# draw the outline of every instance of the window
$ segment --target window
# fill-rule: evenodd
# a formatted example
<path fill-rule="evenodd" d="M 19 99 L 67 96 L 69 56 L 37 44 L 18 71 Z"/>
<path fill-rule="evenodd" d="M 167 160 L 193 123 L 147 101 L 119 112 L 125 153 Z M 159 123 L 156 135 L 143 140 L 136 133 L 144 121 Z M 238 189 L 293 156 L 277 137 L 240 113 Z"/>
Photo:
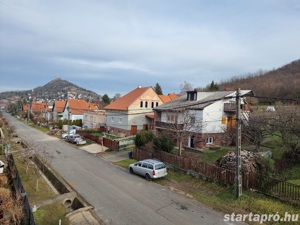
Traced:
<path fill-rule="evenodd" d="M 157 101 L 156 103 L 156 107 L 159 105 Z"/>
<path fill-rule="evenodd" d="M 140 101 L 140 107 L 143 108 L 143 101 Z"/>
<path fill-rule="evenodd" d="M 145 104 L 145 108 L 148 108 L 148 101 L 146 101 Z"/>
<path fill-rule="evenodd" d="M 142 167 L 147 168 L 148 164 L 147 163 L 143 163 L 142 166 Z"/>
<path fill-rule="evenodd" d="M 154 102 L 151 102 L 151 108 L 154 108 Z"/>
<path fill-rule="evenodd" d="M 114 117 L 111 117 L 111 122 L 114 122 Z"/>
<path fill-rule="evenodd" d="M 119 121 L 119 123 L 122 123 L 122 118 L 120 116 Z"/>
<path fill-rule="evenodd" d="M 170 114 L 167 116 L 168 122 L 170 122 L 175 123 L 177 119 L 176 115 L 172 114 Z"/>
<path fill-rule="evenodd" d="M 153 165 L 149 164 L 148 163 L 148 168 L 151 169 L 153 169 Z"/>
<path fill-rule="evenodd" d="M 197 100 L 197 93 L 195 92 L 189 92 L 187 96 L 187 100 L 189 101 L 193 101 Z"/>
<path fill-rule="evenodd" d="M 206 139 L 206 143 L 209 144 L 213 144 L 213 137 L 210 137 Z"/>
<path fill-rule="evenodd" d="M 191 124 L 195 124 L 195 117 L 193 116 L 190 117 L 190 122 Z"/>

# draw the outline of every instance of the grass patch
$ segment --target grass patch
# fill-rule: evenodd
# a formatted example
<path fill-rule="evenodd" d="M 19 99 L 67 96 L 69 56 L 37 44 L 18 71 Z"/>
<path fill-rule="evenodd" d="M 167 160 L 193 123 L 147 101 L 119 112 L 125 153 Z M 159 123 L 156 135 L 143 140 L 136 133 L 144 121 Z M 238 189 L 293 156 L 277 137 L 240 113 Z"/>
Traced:
<path fill-rule="evenodd" d="M 24 161 L 24 160 L 20 154 L 14 154 L 14 159 L 23 185 L 25 189 L 30 202 L 32 205 L 36 202 L 53 198 L 55 194 L 51 188 L 49 186 L 42 176 L 38 175 L 36 170 L 34 164 L 30 164 L 27 174 L 26 172 L 26 168 L 27 162 Z M 37 180 L 38 178 L 38 190 L 36 190 L 36 186 Z"/>
<path fill-rule="evenodd" d="M 48 128 L 34 124 L 35 123 L 30 123 L 28 124 L 31 128 L 32 127 L 45 133 L 50 131 L 49 128 Z"/>
<path fill-rule="evenodd" d="M 123 168 L 127 169 L 129 165 L 129 164 L 137 162 L 137 160 L 133 159 L 126 159 L 116 162 L 114 162 L 114 164 Z"/>
<path fill-rule="evenodd" d="M 61 220 L 61 224 L 65 225 L 69 225 L 70 224 L 68 219 L 65 217 L 68 212 L 67 210 L 62 203 L 57 203 L 53 204 L 40 207 L 34 214 L 34 217 L 38 225 L 39 224 L 55 225 L 59 224 L 59 220 Z"/>
<path fill-rule="evenodd" d="M 204 157 L 203 157 L 202 161 L 206 163 L 210 163 L 212 164 L 216 162 L 216 160 L 217 160 L 222 157 L 227 153 L 233 150 L 226 148 L 222 148 L 218 150 L 207 150 L 203 152 Z"/>

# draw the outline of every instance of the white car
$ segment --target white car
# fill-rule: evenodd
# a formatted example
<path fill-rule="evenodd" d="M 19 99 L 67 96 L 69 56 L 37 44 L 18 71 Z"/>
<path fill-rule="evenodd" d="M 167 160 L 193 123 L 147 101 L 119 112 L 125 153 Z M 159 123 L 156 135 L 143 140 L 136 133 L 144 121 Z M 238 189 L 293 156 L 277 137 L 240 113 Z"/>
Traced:
<path fill-rule="evenodd" d="M 129 168 L 129 172 L 133 174 L 137 174 L 142 176 L 146 178 L 146 180 L 150 181 L 152 179 L 161 178 L 167 176 L 167 170 L 166 165 L 162 162 L 156 159 L 147 159 L 134 163 L 130 164 L 128 168 Z"/>
<path fill-rule="evenodd" d="M 68 136 L 76 133 L 76 131 L 77 130 L 74 129 L 70 130 L 70 131 L 69 135 L 67 131 L 67 133 L 64 133 L 60 136 L 64 139 L 68 137 Z"/>

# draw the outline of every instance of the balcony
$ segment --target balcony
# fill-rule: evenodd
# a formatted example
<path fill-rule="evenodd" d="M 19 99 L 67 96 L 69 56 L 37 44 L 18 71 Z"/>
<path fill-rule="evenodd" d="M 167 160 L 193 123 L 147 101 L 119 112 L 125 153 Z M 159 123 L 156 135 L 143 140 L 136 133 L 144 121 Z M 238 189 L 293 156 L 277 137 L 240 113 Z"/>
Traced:
<path fill-rule="evenodd" d="M 234 103 L 224 103 L 224 112 L 230 113 L 230 112 L 234 113 L 232 112 L 236 112 L 236 104 Z"/>
<path fill-rule="evenodd" d="M 184 126 L 183 124 L 177 124 L 165 122 L 157 121 L 156 120 L 155 125 L 156 129 L 160 129 L 175 130 L 182 130 Z"/>

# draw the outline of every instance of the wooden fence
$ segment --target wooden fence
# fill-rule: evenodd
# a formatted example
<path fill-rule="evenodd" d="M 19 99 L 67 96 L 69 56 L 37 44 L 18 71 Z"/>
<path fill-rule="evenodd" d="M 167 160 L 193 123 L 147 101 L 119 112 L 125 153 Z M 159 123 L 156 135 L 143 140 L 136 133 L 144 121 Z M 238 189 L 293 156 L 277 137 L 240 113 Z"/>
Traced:
<path fill-rule="evenodd" d="M 91 134 L 83 132 L 84 131 L 77 130 L 76 133 L 84 137 L 85 138 L 90 140 L 100 145 L 102 145 L 110 149 L 112 149 L 116 151 L 118 151 L 123 147 L 121 146 L 127 145 L 134 144 L 134 140 L 133 137 L 135 136 L 129 136 L 129 137 L 112 140 L 104 137 L 95 136 Z"/>
<path fill-rule="evenodd" d="M 119 150 L 119 146 L 118 141 L 116 141 L 102 137 L 91 135 L 93 134 L 86 133 L 82 131 L 77 130 L 76 133 L 84 137 L 85 138 L 90 140 L 100 145 L 102 145 L 110 149 L 116 150 L 117 151 Z"/>
<path fill-rule="evenodd" d="M 227 170 L 211 164 L 205 163 L 200 161 L 200 159 L 189 157 L 176 155 L 161 151 L 156 151 L 148 149 L 141 148 L 141 149 L 136 148 L 133 152 L 133 158 L 140 160 L 150 158 L 156 158 L 174 167 L 179 168 L 186 171 L 191 171 L 196 174 L 203 177 L 222 183 L 226 185 L 235 185 L 235 171 Z M 284 200 L 293 202 L 300 205 L 300 186 L 298 185 L 268 177 L 263 176 L 259 174 L 251 172 L 242 174 L 242 186 L 244 189 L 253 190 Z"/>

